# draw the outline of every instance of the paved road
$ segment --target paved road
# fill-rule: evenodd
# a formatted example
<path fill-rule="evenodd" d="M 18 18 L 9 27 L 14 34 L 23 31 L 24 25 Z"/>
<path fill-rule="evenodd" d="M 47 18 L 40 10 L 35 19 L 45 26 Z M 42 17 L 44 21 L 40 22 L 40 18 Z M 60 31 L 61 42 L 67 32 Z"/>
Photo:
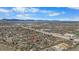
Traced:
<path fill-rule="evenodd" d="M 24 27 L 22 25 L 22 29 L 23 28 L 31 30 L 38 32 L 49 35 L 53 35 L 52 36 L 61 38 L 69 40 L 69 37 L 66 37 L 58 33 L 51 33 L 40 30 L 37 30 L 32 28 Z"/>
<path fill-rule="evenodd" d="M 53 37 L 57 37 L 68 40 L 71 38 L 58 33 L 52 33 L 46 32 L 42 30 L 39 30 L 35 29 L 22 26 L 22 28 L 23 28 L 31 30 L 38 32 L 45 34 L 55 36 Z M 73 40 L 78 41 L 79 41 L 79 38 L 77 38 Z"/>

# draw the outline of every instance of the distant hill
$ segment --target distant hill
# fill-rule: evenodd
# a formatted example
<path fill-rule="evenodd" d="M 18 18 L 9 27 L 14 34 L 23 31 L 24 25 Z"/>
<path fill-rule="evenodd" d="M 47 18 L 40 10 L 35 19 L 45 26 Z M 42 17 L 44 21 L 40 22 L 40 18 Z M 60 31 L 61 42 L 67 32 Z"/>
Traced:
<path fill-rule="evenodd" d="M 0 21 L 11 21 L 16 22 L 14 21 L 21 22 L 49 22 L 53 23 L 51 22 L 56 23 L 79 23 L 79 21 L 65 21 L 53 20 L 39 20 L 29 19 L 25 20 L 19 19 L 1 19 Z"/>

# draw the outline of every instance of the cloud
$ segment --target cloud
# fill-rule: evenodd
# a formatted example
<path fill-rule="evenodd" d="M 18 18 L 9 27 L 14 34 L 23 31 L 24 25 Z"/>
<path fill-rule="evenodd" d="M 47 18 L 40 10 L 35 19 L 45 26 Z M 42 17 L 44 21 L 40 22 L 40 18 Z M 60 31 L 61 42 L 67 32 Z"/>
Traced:
<path fill-rule="evenodd" d="M 38 20 L 39 18 L 31 16 L 33 15 L 27 14 L 17 14 L 16 17 L 16 19 L 23 20 L 32 20 L 30 19 L 34 20 Z"/>
<path fill-rule="evenodd" d="M 7 18 L 11 18 L 10 17 L 12 10 L 4 9 L 5 8 L 0 8 L 0 13 L 4 14 L 3 15 L 2 17 Z M 0 19 L 2 19 L 1 17 Z M 4 16 L 5 16 L 6 17 L 4 17 Z"/>
<path fill-rule="evenodd" d="M 12 10 L 15 12 L 19 12 L 23 13 L 26 12 L 26 8 L 22 7 L 14 7 Z"/>
<path fill-rule="evenodd" d="M 22 17 L 29 16 L 29 14 L 18 14 L 15 16 Z"/>
<path fill-rule="evenodd" d="M 61 18 L 58 20 L 63 21 L 71 21 L 73 19 L 69 18 Z"/>
<path fill-rule="evenodd" d="M 18 19 L 27 19 L 28 16 L 29 18 L 29 14 L 17 14 L 16 17 Z"/>
<path fill-rule="evenodd" d="M 27 14 L 17 14 L 16 17 L 16 19 L 23 20 L 29 20 L 27 19 L 32 20 L 30 19 L 35 20 L 40 20 L 42 18 L 36 17 L 31 16 L 33 15 Z"/>
<path fill-rule="evenodd" d="M 68 18 L 70 17 L 63 18 L 59 18 L 60 21 L 79 21 L 79 17 L 77 15 L 76 17 Z"/>
<path fill-rule="evenodd" d="M 0 18 L 1 21 L 3 18 Z"/>
<path fill-rule="evenodd" d="M 75 21 L 79 21 L 79 17 L 74 17 L 73 20 Z"/>
<path fill-rule="evenodd" d="M 6 13 L 11 11 L 1 8 L 0 7 L 0 12 L 3 12 Z"/>
<path fill-rule="evenodd" d="M 39 9 L 38 8 L 28 7 L 15 7 L 14 6 L 13 11 L 23 13 L 27 12 L 31 12 L 34 13 L 39 12 Z"/>
<path fill-rule="evenodd" d="M 79 10 L 79 7 L 67 7 L 71 9 Z"/>
<path fill-rule="evenodd" d="M 33 13 L 34 13 L 41 11 L 37 8 L 29 8 L 29 11 Z"/>
<path fill-rule="evenodd" d="M 62 14 L 65 14 L 65 12 L 49 12 L 48 15 L 51 16 L 58 16 Z"/>
<path fill-rule="evenodd" d="M 53 11 L 45 10 L 40 10 L 41 13 L 49 13 Z"/>
<path fill-rule="evenodd" d="M 40 11 L 40 9 L 39 8 L 29 7 L 15 7 L 10 10 L 4 9 L 5 8 L 0 8 L 0 12 L 6 12 L 4 13 L 8 12 L 6 13 L 11 12 L 18 12 L 22 13 L 29 12 L 35 13 Z"/>
<path fill-rule="evenodd" d="M 49 13 L 49 16 L 57 16 L 61 14 L 62 13 L 53 12 L 55 13 Z"/>
<path fill-rule="evenodd" d="M 23 20 L 29 20 L 27 19 L 32 20 L 30 19 L 36 20 L 36 18 L 34 17 L 28 16 L 18 15 L 17 14 L 16 19 Z"/>

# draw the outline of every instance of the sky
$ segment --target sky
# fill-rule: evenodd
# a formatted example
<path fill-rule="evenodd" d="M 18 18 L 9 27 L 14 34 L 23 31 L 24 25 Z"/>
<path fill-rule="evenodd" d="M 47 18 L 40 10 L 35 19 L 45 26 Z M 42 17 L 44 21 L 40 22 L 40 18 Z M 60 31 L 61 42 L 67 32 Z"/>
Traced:
<path fill-rule="evenodd" d="M 27 19 L 31 20 L 33 19 L 36 20 L 54 20 L 67 21 L 79 21 L 79 7 L 0 7 L 0 20 L 5 19 L 14 19 L 25 20 L 29 20 Z"/>

